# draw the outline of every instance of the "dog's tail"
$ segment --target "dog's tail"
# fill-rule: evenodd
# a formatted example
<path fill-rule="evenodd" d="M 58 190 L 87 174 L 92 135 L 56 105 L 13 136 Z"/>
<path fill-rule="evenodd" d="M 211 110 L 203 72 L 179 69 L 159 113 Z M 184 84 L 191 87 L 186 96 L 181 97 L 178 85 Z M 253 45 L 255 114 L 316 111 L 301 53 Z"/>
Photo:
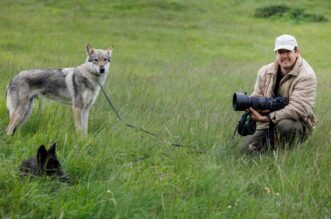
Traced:
<path fill-rule="evenodd" d="M 8 91 L 8 88 L 10 83 L 10 81 L 6 88 L 6 91 L 5 96 L 7 100 Z M 6 105 L 7 112 L 9 115 L 9 110 L 7 104 Z"/>
<path fill-rule="evenodd" d="M 7 100 L 8 93 L 8 89 L 10 84 L 11 84 L 11 80 L 6 87 L 6 91 L 5 96 Z M 6 105 L 7 111 L 9 113 L 8 105 L 7 107 Z"/>
<path fill-rule="evenodd" d="M 7 101 L 10 101 L 8 96 L 9 94 L 9 88 L 12 82 L 12 78 L 6 87 L 6 91 L 5 95 L 6 99 L 6 107 L 8 115 L 9 115 L 10 111 L 9 113 L 9 107 L 8 106 L 9 102 Z"/>

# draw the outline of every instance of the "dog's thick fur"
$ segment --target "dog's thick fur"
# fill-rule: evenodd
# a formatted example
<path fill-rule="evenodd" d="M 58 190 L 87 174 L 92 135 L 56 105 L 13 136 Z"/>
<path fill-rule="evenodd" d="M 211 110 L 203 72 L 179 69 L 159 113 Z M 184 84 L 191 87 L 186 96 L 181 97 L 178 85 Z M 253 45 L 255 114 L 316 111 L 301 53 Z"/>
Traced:
<path fill-rule="evenodd" d="M 94 49 L 87 43 L 87 58 L 85 63 L 77 67 L 57 69 L 42 69 L 22 71 L 12 79 L 7 87 L 7 108 L 9 112 L 10 121 L 6 129 L 7 135 L 13 135 L 17 127 L 22 125 L 26 121 L 30 115 L 32 110 L 33 99 L 39 95 L 42 95 L 63 103 L 72 105 L 72 107 L 76 129 L 87 134 L 88 124 L 88 115 L 90 107 L 95 101 L 101 88 L 99 84 L 103 84 L 109 71 L 112 48 L 104 50 L 98 49 Z"/>
<path fill-rule="evenodd" d="M 61 168 L 60 162 L 59 161 L 56 155 L 56 144 L 54 143 L 47 151 L 44 145 L 41 145 L 38 150 L 36 156 L 22 162 L 22 163 L 19 170 L 20 170 L 20 175 L 23 176 L 33 175 L 36 176 L 45 175 L 57 178 L 61 181 L 69 181 L 69 177 L 65 174 Z"/>

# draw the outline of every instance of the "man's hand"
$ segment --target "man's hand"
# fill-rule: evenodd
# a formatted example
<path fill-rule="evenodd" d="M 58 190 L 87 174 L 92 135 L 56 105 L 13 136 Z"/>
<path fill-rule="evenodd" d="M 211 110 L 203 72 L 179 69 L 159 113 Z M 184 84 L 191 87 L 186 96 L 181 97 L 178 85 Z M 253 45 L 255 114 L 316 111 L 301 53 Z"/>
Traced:
<path fill-rule="evenodd" d="M 271 112 L 268 110 L 264 110 L 259 112 L 251 107 L 250 106 L 249 111 L 252 113 L 252 117 L 251 118 L 257 122 L 265 123 L 270 122 L 270 120 L 268 116 L 261 115 L 261 113 L 264 114 Z"/>

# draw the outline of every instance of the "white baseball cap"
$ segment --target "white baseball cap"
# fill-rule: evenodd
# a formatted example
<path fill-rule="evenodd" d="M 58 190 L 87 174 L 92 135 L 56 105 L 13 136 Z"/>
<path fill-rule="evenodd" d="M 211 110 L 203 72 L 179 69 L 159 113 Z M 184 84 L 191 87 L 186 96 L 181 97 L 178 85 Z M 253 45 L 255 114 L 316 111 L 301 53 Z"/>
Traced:
<path fill-rule="evenodd" d="M 275 43 L 274 53 L 280 49 L 290 50 L 293 51 L 295 47 L 298 47 L 297 41 L 296 41 L 295 37 L 287 34 L 284 34 L 276 38 Z"/>

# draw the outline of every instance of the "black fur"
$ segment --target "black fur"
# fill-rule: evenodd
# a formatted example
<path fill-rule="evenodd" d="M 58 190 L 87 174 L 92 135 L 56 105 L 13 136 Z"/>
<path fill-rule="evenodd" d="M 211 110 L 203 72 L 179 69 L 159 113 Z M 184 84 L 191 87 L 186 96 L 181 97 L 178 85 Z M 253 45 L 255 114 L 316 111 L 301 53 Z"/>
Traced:
<path fill-rule="evenodd" d="M 38 176 L 45 175 L 59 179 L 60 181 L 67 182 L 69 181 L 69 177 L 65 174 L 61 168 L 60 162 L 57 158 L 56 153 L 56 144 L 54 143 L 47 151 L 44 145 L 41 145 L 38 150 L 36 156 L 22 162 L 21 166 L 20 167 L 20 175 L 22 176 L 33 175 Z"/>

